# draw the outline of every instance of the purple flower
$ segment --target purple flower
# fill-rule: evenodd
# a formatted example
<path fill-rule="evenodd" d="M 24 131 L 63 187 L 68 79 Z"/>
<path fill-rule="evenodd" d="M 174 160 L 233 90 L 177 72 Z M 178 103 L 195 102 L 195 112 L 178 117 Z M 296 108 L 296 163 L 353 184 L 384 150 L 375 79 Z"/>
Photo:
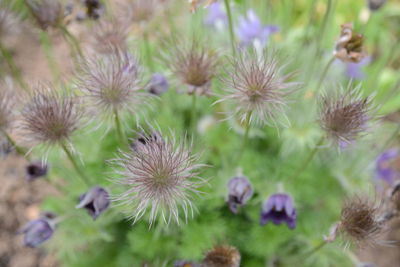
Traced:
<path fill-rule="evenodd" d="M 49 219 L 41 218 L 28 222 L 19 233 L 24 234 L 24 245 L 28 247 L 34 248 L 38 246 L 49 239 L 50 239 L 54 232 L 54 226 Z"/>
<path fill-rule="evenodd" d="M 204 21 L 206 25 L 214 26 L 215 28 L 220 29 L 226 26 L 227 24 L 227 16 L 225 11 L 223 8 L 222 4 L 218 2 L 215 2 L 208 7 L 208 12 L 207 16 Z"/>
<path fill-rule="evenodd" d="M 148 91 L 152 94 L 156 95 L 160 95 L 164 93 L 168 90 L 169 86 L 168 80 L 167 80 L 165 76 L 159 73 L 154 73 L 152 76 L 148 86 Z"/>
<path fill-rule="evenodd" d="M 247 13 L 246 17 L 241 17 L 239 21 L 239 25 L 236 30 L 236 34 L 237 34 L 243 46 L 248 46 L 253 44 L 257 41 L 264 47 L 270 35 L 274 33 L 279 31 L 279 27 L 276 25 L 263 25 L 253 10 L 249 9 Z"/>
<path fill-rule="evenodd" d="M 391 184 L 396 180 L 400 178 L 400 157 L 399 150 L 397 149 L 389 149 L 377 157 L 376 162 L 376 177 L 385 181 L 390 184 Z"/>
<path fill-rule="evenodd" d="M 110 202 L 108 193 L 105 189 L 101 187 L 96 186 L 92 188 L 87 192 L 87 193 L 80 196 L 80 201 L 76 208 L 85 208 L 88 212 L 89 214 L 94 220 L 109 207 Z"/>
<path fill-rule="evenodd" d="M 262 207 L 260 223 L 262 225 L 264 225 L 271 221 L 276 225 L 279 225 L 285 222 L 290 229 L 294 229 L 296 226 L 296 218 L 297 216 L 292 197 L 286 194 L 279 193 L 271 196 L 265 201 Z"/>
<path fill-rule="evenodd" d="M 243 176 L 238 176 L 240 177 L 235 177 L 230 180 L 228 184 L 229 195 L 228 196 L 228 204 L 231 211 L 236 214 L 238 211 L 238 206 L 243 206 L 250 199 L 253 194 L 253 189 L 250 183 L 247 178 Z"/>
<path fill-rule="evenodd" d="M 345 72 L 346 76 L 347 76 L 352 79 L 361 80 L 365 77 L 365 73 L 363 71 L 363 67 L 367 65 L 371 62 L 371 58 L 369 57 L 364 57 L 360 62 L 356 63 L 352 62 L 348 62 L 346 65 L 346 70 Z"/>
<path fill-rule="evenodd" d="M 44 176 L 47 174 L 48 168 L 47 164 L 46 164 L 42 162 L 32 162 L 26 166 L 26 173 L 28 181 L 32 181 L 36 179 Z"/>

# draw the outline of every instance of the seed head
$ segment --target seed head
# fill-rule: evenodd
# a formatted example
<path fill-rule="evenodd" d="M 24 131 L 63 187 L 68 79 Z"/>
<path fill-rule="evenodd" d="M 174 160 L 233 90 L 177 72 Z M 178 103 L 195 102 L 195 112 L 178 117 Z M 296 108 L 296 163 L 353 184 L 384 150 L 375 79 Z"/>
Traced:
<path fill-rule="evenodd" d="M 372 109 L 371 104 L 372 98 L 368 97 L 365 98 L 360 96 L 359 87 L 355 89 L 349 89 L 345 92 L 334 95 L 329 95 L 323 96 L 321 100 L 322 104 L 320 110 L 320 123 L 322 128 L 333 142 L 338 145 L 346 145 L 351 143 L 355 140 L 368 129 L 368 122 L 372 115 Z"/>
<path fill-rule="evenodd" d="M 132 22 L 137 23 L 141 23 L 149 21 L 155 14 L 157 10 L 157 7 L 160 5 L 159 0 L 134 0 L 136 1 L 131 1 L 127 7 L 128 15 L 128 17 Z"/>
<path fill-rule="evenodd" d="M 218 62 L 218 56 L 216 52 L 203 46 L 197 41 L 194 39 L 190 45 L 180 44 L 173 45 L 176 46 L 171 59 L 170 57 L 170 64 L 176 76 L 179 77 L 181 83 L 188 86 L 188 93 L 191 94 L 195 93 L 201 95 L 210 95 L 210 90 L 211 82 L 216 73 Z"/>
<path fill-rule="evenodd" d="M 21 130 L 23 131 L 23 135 L 28 142 L 51 145 L 64 143 L 69 141 L 74 132 L 81 126 L 81 119 L 83 112 L 78 98 L 77 97 L 65 95 L 47 86 L 42 85 L 33 90 L 33 95 L 24 108 L 22 112 Z"/>
<path fill-rule="evenodd" d="M 341 219 L 338 230 L 349 240 L 361 245 L 376 243 L 378 235 L 383 231 L 382 224 L 378 220 L 379 212 L 379 208 L 377 204 L 366 198 L 355 196 L 345 202 L 341 212 Z"/>
<path fill-rule="evenodd" d="M 208 251 L 202 263 L 202 267 L 239 267 L 240 265 L 241 257 L 239 252 L 235 247 L 223 245 L 224 246 L 217 246 L 212 249 L 213 250 Z"/>
<path fill-rule="evenodd" d="M 191 154 L 190 147 L 183 141 L 178 144 L 174 139 L 170 140 L 162 137 L 161 133 L 154 133 L 150 135 L 140 135 L 136 144 L 129 153 L 121 153 L 120 158 L 116 160 L 117 165 L 123 169 L 117 172 L 121 175 L 121 178 L 112 181 L 120 185 L 126 190 L 122 194 L 115 196 L 113 200 L 126 205 L 129 215 L 135 222 L 142 217 L 148 208 L 150 209 L 149 221 L 151 225 L 160 212 L 165 223 L 169 223 L 172 217 L 179 224 L 179 213 L 182 209 L 186 220 L 189 212 L 193 215 L 193 206 L 192 202 L 193 196 L 199 194 L 198 188 L 205 182 L 199 175 L 199 169 L 205 165 L 195 163 L 199 156 Z"/>
<path fill-rule="evenodd" d="M 27 0 L 26 3 L 31 13 L 39 27 L 43 30 L 47 30 L 50 27 L 57 27 L 62 24 L 65 17 L 64 7 L 62 5 L 58 0 Z"/>
<path fill-rule="evenodd" d="M 88 106 L 95 114 L 99 113 L 106 116 L 112 116 L 116 111 L 121 112 L 128 111 L 134 114 L 141 111 L 142 107 L 149 103 L 150 94 L 141 91 L 140 82 L 140 69 L 137 60 L 129 53 L 114 49 L 114 51 L 110 54 L 100 56 L 96 55 L 91 58 L 85 59 L 80 62 L 78 77 L 78 86 L 85 96 Z"/>
<path fill-rule="evenodd" d="M 286 105 L 286 99 L 289 94 L 293 92 L 290 88 L 298 84 L 286 81 L 290 78 L 291 74 L 285 75 L 281 75 L 282 69 L 276 57 L 271 54 L 263 55 L 259 57 L 248 53 L 244 54 L 230 60 L 230 69 L 226 70 L 225 77 L 222 79 L 225 85 L 225 96 L 217 102 L 227 102 L 232 105 L 232 112 L 231 116 L 237 115 L 242 122 L 246 121 L 249 114 L 251 114 L 250 121 L 259 124 L 276 124 L 280 116 L 284 115 L 284 109 Z"/>
<path fill-rule="evenodd" d="M 93 37 L 92 41 L 94 49 L 98 52 L 102 54 L 109 54 L 115 52 L 115 48 L 122 51 L 126 51 L 127 46 L 126 42 L 128 37 L 128 28 L 126 24 L 118 20 L 114 19 L 115 20 L 103 20 L 99 21 L 96 25 L 93 30 Z"/>

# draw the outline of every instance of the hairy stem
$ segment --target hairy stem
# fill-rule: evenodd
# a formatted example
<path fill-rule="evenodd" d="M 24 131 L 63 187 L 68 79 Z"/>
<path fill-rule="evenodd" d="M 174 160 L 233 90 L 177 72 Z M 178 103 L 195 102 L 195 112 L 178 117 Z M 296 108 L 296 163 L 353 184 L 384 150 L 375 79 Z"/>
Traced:
<path fill-rule="evenodd" d="M 235 37 L 234 30 L 232 13 L 230 5 L 229 0 L 224 0 L 224 2 L 227 14 L 228 19 L 228 23 L 230 39 L 232 51 L 232 53 L 235 57 L 236 52 Z"/>
<path fill-rule="evenodd" d="M 13 77 L 17 82 L 21 88 L 27 92 L 30 90 L 28 85 L 23 78 L 21 73 L 17 66 L 16 65 L 13 59 L 13 57 L 11 53 L 7 48 L 3 46 L 1 42 L 0 43 L 0 52 L 2 57 L 3 57 L 9 68 Z"/>
<path fill-rule="evenodd" d="M 333 55 L 327 64 L 324 68 L 322 73 L 318 81 L 316 88 L 316 90 L 320 90 L 322 88 L 320 88 L 327 74 L 335 59 L 335 58 Z"/>
<path fill-rule="evenodd" d="M 323 143 L 326 137 L 322 136 L 316 145 L 310 153 L 302 165 L 295 171 L 293 176 L 291 180 L 294 180 L 298 178 L 307 168 L 316 154 L 319 148 Z"/>
<path fill-rule="evenodd" d="M 191 114 L 190 123 L 192 130 L 192 131 L 193 136 L 196 132 L 197 122 L 196 123 L 197 117 L 197 108 L 196 110 L 197 102 L 197 95 L 195 90 L 192 96 L 192 104 L 190 108 L 191 108 Z"/>
<path fill-rule="evenodd" d="M 319 243 L 313 248 L 309 251 L 304 254 L 302 260 L 303 258 L 303 261 L 307 259 L 313 255 L 321 249 L 327 244 L 329 243 L 324 240 L 323 240 Z"/>
<path fill-rule="evenodd" d="M 242 144 L 239 150 L 238 157 L 236 161 L 239 162 L 242 156 L 246 146 L 248 142 L 250 128 L 251 126 L 251 117 L 252 113 L 251 111 L 247 113 L 245 120 L 245 126 L 244 124 L 245 129 L 244 138 L 243 136 Z"/>
<path fill-rule="evenodd" d="M 57 83 L 60 82 L 61 77 L 61 73 L 59 69 L 59 67 L 55 59 L 55 55 L 54 50 L 49 34 L 45 31 L 41 31 L 40 36 L 41 43 L 44 49 L 43 49 L 47 59 L 50 70 L 51 71 L 54 78 Z"/>
<path fill-rule="evenodd" d="M 7 132 L 3 131 L 2 132 L 6 138 L 8 142 L 12 145 L 17 153 L 28 160 L 29 160 L 29 158 L 27 154 L 27 151 L 21 147 L 17 145 L 17 143 L 15 141 Z"/>
<path fill-rule="evenodd" d="M 70 32 L 65 26 L 61 25 L 59 27 L 61 30 L 65 39 L 70 45 L 73 51 L 77 53 L 81 57 L 83 57 L 83 55 L 79 42 L 75 37 L 74 35 L 70 33 Z"/>
<path fill-rule="evenodd" d="M 318 56 L 322 50 L 322 41 L 324 40 L 324 36 L 328 22 L 330 15 L 332 12 L 333 0 L 327 0 L 327 7 L 320 30 L 318 34 L 317 43 L 317 48 L 316 50 Z"/>
<path fill-rule="evenodd" d="M 115 127 L 119 141 L 122 144 L 126 143 L 125 142 L 124 134 L 123 133 L 120 119 L 118 111 L 115 108 L 114 110 L 114 117 Z"/>
<path fill-rule="evenodd" d="M 69 160 L 73 166 L 75 170 L 79 175 L 83 182 L 88 186 L 90 186 L 90 183 L 88 178 L 83 171 L 80 166 L 77 162 L 73 154 L 64 142 L 63 144 L 62 142 L 61 146 L 64 151 L 66 154 Z"/>

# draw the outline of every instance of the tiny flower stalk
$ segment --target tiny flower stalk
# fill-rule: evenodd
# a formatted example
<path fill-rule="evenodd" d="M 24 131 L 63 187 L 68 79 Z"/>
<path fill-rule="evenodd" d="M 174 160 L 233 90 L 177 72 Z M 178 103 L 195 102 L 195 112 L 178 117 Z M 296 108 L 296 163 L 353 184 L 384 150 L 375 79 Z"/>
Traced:
<path fill-rule="evenodd" d="M 251 127 L 251 121 L 252 111 L 249 111 L 246 116 L 244 123 L 244 135 L 240 149 L 238 150 L 238 154 L 236 162 L 239 162 L 244 152 L 248 142 L 250 129 Z"/>
<path fill-rule="evenodd" d="M 90 186 L 91 184 L 88 177 L 87 177 L 85 173 L 82 169 L 80 165 L 72 152 L 65 143 L 60 143 L 61 147 L 67 156 L 67 157 L 77 173 L 82 180 L 85 185 Z"/>
<path fill-rule="evenodd" d="M 318 56 L 322 50 L 322 42 L 324 39 L 324 37 L 327 25 L 332 12 L 333 2 L 335 0 L 327 0 L 327 6 L 326 11 L 324 15 L 321 27 L 318 35 L 317 42 L 317 48 L 316 50 Z"/>
<path fill-rule="evenodd" d="M 325 79 L 328 72 L 335 60 L 335 58 L 333 55 L 325 66 L 323 70 L 315 88 L 317 91 L 322 89 L 321 87 Z"/>
<path fill-rule="evenodd" d="M 234 29 L 232 12 L 229 0 L 224 0 L 224 2 L 227 14 L 228 21 L 228 25 L 230 38 L 231 47 L 232 51 L 232 55 L 235 56 L 236 54 L 236 43 Z"/>
<path fill-rule="evenodd" d="M 3 46 L 2 42 L 0 40 L 0 52 L 3 59 L 4 59 L 8 66 L 14 79 L 24 91 L 29 92 L 30 90 L 29 86 L 28 85 L 25 81 L 20 71 L 16 65 L 13 58 L 12 54 L 7 48 Z"/>
<path fill-rule="evenodd" d="M 117 109 L 114 109 L 114 115 L 115 127 L 117 134 L 119 142 L 122 144 L 126 143 L 120 119 L 119 114 Z"/>

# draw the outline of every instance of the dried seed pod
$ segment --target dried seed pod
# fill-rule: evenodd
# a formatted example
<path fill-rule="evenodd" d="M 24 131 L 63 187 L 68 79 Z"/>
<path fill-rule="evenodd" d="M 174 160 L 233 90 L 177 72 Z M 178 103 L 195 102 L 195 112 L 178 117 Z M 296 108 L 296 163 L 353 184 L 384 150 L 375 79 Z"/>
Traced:
<path fill-rule="evenodd" d="M 238 267 L 240 266 L 241 256 L 239 252 L 236 248 L 231 246 L 224 245 L 222 246 L 217 246 L 215 247 L 211 250 L 207 252 L 205 258 L 204 258 L 201 266 L 204 267 Z"/>
<path fill-rule="evenodd" d="M 348 23 L 341 25 L 341 34 L 338 41 L 337 40 L 336 47 L 334 53 L 335 57 L 345 62 L 349 62 L 358 63 L 367 56 L 363 45 L 364 41 L 364 37 L 362 34 L 358 34 L 353 32 L 353 27 L 351 23 Z"/>

